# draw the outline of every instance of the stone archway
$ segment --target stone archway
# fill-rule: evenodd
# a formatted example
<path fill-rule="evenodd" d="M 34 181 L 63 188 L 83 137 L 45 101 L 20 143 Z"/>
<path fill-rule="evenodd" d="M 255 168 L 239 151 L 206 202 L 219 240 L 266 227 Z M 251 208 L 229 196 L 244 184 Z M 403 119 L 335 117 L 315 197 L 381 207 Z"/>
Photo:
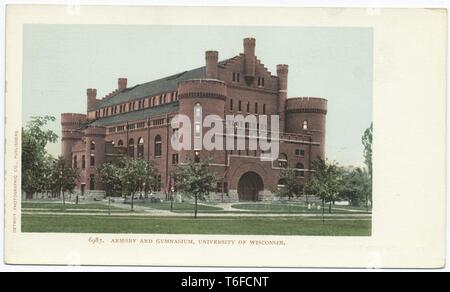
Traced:
<path fill-rule="evenodd" d="M 264 190 L 264 184 L 262 179 L 256 172 L 249 171 L 242 175 L 239 181 L 238 186 L 238 191 L 239 201 L 257 201 L 260 191 Z"/>

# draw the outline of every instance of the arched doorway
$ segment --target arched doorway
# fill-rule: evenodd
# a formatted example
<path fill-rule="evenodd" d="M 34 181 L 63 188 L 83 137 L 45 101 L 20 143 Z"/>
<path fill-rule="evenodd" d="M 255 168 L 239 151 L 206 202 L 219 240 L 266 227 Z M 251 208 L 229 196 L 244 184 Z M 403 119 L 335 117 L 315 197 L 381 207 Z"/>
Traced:
<path fill-rule="evenodd" d="M 254 172 L 246 172 L 240 179 L 238 185 L 238 191 L 239 201 L 257 201 L 259 192 L 263 190 L 264 186 L 262 178 L 258 174 Z"/>

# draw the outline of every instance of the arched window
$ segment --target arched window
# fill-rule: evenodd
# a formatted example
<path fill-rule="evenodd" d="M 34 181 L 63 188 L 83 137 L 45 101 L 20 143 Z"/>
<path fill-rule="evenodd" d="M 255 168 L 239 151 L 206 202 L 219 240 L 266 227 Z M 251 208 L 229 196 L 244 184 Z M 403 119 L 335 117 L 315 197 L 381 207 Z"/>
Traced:
<path fill-rule="evenodd" d="M 73 159 L 73 168 L 76 168 L 74 169 L 78 168 L 77 161 L 77 156 L 75 155 Z"/>
<path fill-rule="evenodd" d="M 90 143 L 90 149 L 91 151 L 95 150 L 95 143 L 96 142 L 92 141 Z"/>
<path fill-rule="evenodd" d="M 283 153 L 279 155 L 278 162 L 278 166 L 281 168 L 287 168 L 288 164 L 288 162 L 287 155 Z"/>
<path fill-rule="evenodd" d="M 95 154 L 91 153 L 90 156 L 90 166 L 95 166 Z"/>
<path fill-rule="evenodd" d="M 144 156 L 144 141 L 142 137 L 138 139 L 137 154 L 138 158 L 143 158 Z"/>
<path fill-rule="evenodd" d="M 85 169 L 86 165 L 86 160 L 85 155 L 82 155 L 82 159 L 81 163 L 82 165 L 82 169 Z"/>
<path fill-rule="evenodd" d="M 302 163 L 298 163 L 296 166 L 296 170 L 297 176 L 302 177 L 304 177 L 305 172 L 304 171 L 304 165 Z"/>
<path fill-rule="evenodd" d="M 120 148 L 121 147 L 123 146 L 123 141 L 121 140 L 119 140 L 117 144 Z"/>
<path fill-rule="evenodd" d="M 155 138 L 154 147 L 154 151 L 155 157 L 161 157 L 162 153 L 162 140 L 160 135 L 157 135 Z"/>
<path fill-rule="evenodd" d="M 281 179 L 279 180 L 277 186 L 278 184 L 278 188 L 282 188 L 285 187 L 286 183 L 284 179 Z"/>
<path fill-rule="evenodd" d="M 129 157 L 134 158 L 134 140 L 132 137 L 130 140 L 129 138 L 128 145 L 128 153 Z"/>
<path fill-rule="evenodd" d="M 308 120 L 304 120 L 303 123 L 303 130 L 308 130 Z"/>

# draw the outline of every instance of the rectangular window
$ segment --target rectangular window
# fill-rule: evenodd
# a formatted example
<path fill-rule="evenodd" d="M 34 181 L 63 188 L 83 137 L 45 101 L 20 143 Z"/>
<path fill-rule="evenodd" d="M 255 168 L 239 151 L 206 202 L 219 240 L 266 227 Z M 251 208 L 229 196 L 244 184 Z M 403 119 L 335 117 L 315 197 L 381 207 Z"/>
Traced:
<path fill-rule="evenodd" d="M 238 103 L 238 111 L 242 111 L 242 103 L 240 100 Z"/>
<path fill-rule="evenodd" d="M 250 104 L 248 101 L 247 103 L 246 110 L 248 114 L 250 111 Z"/>
<path fill-rule="evenodd" d="M 263 104 L 263 113 L 265 116 L 266 112 L 266 104 Z"/>
<path fill-rule="evenodd" d="M 259 111 L 258 107 L 258 103 L 255 103 L 255 114 L 258 114 L 258 109 Z"/>
<path fill-rule="evenodd" d="M 233 111 L 233 99 L 230 99 L 230 110 Z"/>
<path fill-rule="evenodd" d="M 173 165 L 177 165 L 179 161 L 179 157 L 178 154 L 173 154 L 172 157 L 172 163 Z"/>
<path fill-rule="evenodd" d="M 90 159 L 90 166 L 95 166 L 95 155 L 93 154 L 91 154 Z"/>

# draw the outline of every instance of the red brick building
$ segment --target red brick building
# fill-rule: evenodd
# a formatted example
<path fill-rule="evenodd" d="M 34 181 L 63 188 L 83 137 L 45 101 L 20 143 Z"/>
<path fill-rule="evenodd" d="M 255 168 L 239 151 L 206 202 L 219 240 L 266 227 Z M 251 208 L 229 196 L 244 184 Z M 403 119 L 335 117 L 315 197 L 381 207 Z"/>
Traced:
<path fill-rule="evenodd" d="M 288 167 L 296 169 L 300 180 L 306 182 L 310 176 L 311 162 L 318 157 L 324 157 L 327 101 L 321 98 L 301 97 L 287 98 L 288 65 L 277 65 L 276 76 L 272 74 L 255 55 L 255 39 L 247 37 L 244 41 L 244 52 L 238 56 L 219 62 L 217 51 L 206 51 L 205 56 L 205 66 L 146 83 L 132 86 L 128 86 L 126 78 L 119 78 L 117 89 L 98 100 L 96 89 L 87 89 L 87 114 L 63 113 L 61 117 L 62 131 L 62 156 L 80 170 L 81 179 L 77 188 L 84 194 L 104 194 L 102 186 L 98 181 L 98 168 L 105 162 L 110 161 L 126 153 L 135 158 L 139 157 L 153 162 L 159 172 L 160 187 L 156 190 L 162 197 L 172 188 L 173 182 L 170 173 L 188 157 L 199 159 L 211 158 L 211 171 L 215 172 L 221 179 L 217 186 L 217 194 L 212 194 L 211 199 L 222 199 L 230 201 L 245 200 L 263 200 L 272 198 L 272 190 L 278 187 L 281 169 Z M 279 144 L 280 152 L 279 158 L 274 161 L 264 161 L 260 160 L 261 150 L 225 150 L 201 151 L 187 150 L 175 151 L 172 147 L 170 138 L 176 129 L 171 127 L 171 119 L 178 114 L 184 114 L 194 119 L 194 107 L 200 107 L 203 116 L 214 114 L 225 119 L 225 115 L 279 115 L 280 119 Z"/>

